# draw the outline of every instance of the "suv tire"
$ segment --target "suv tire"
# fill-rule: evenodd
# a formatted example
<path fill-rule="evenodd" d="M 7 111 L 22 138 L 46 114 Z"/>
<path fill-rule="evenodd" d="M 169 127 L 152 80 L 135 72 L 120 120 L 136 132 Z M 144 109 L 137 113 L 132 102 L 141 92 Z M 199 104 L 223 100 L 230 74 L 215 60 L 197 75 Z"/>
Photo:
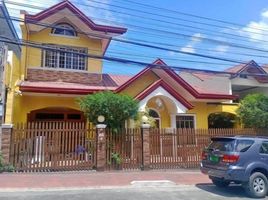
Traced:
<path fill-rule="evenodd" d="M 215 185 L 220 188 L 225 187 L 227 187 L 230 183 L 230 182 L 222 180 L 218 178 L 211 178 L 212 181 L 214 185 Z"/>
<path fill-rule="evenodd" d="M 256 172 L 252 174 L 249 179 L 249 182 L 244 185 L 245 190 L 249 195 L 250 197 L 257 198 L 262 198 L 266 196 L 268 189 L 268 182 L 267 178 L 263 173 L 259 172 Z"/>

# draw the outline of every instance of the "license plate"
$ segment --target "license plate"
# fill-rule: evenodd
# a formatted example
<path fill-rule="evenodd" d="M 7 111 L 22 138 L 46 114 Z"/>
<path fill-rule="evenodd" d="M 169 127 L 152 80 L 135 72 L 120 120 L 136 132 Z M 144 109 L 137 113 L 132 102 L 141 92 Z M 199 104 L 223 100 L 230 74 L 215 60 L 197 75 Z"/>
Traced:
<path fill-rule="evenodd" d="M 211 155 L 209 159 L 211 162 L 219 162 L 219 157 L 212 155 Z"/>

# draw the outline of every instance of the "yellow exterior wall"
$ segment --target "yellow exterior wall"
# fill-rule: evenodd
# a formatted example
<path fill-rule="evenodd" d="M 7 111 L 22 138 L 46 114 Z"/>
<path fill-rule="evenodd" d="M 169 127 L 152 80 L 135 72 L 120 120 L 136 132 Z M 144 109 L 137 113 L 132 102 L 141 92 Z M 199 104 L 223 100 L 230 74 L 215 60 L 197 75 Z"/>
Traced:
<path fill-rule="evenodd" d="M 27 122 L 27 114 L 34 110 L 50 107 L 63 107 L 70 108 L 78 110 L 80 110 L 79 106 L 77 102 L 77 98 L 73 97 L 55 97 L 35 96 L 31 96 L 24 95 L 20 96 L 15 96 L 16 100 L 14 106 L 14 114 L 17 118 L 14 118 L 14 123 L 21 122 Z"/>
<path fill-rule="evenodd" d="M 100 39 L 91 39 L 84 35 L 78 34 L 78 37 L 70 37 L 51 34 L 51 30 L 52 29 L 48 28 L 38 32 L 34 33 L 30 33 L 29 35 L 24 36 L 24 37 L 33 42 L 41 43 L 45 44 L 49 44 L 64 45 L 72 47 L 76 47 L 87 48 L 88 50 L 88 54 L 97 55 L 102 55 L 102 44 Z M 42 57 L 42 49 L 31 47 L 27 47 L 26 50 L 22 51 L 22 57 L 24 57 L 26 67 L 41 67 L 43 58 Z M 87 68 L 89 72 L 96 73 L 101 73 L 102 71 L 102 61 L 98 59 L 96 59 L 88 58 L 88 64 Z M 25 30 L 25 34 L 27 34 L 26 32 Z"/>
<path fill-rule="evenodd" d="M 208 123 L 207 104 L 202 102 L 192 102 L 192 103 L 194 106 L 194 108 L 190 110 L 187 111 L 187 114 L 194 114 L 196 119 L 196 127 L 194 127 L 198 129 L 200 128 L 204 128 L 204 129 L 208 128 Z"/>
<path fill-rule="evenodd" d="M 20 78 L 21 73 L 20 62 L 19 58 L 15 55 L 17 54 L 13 54 L 12 57 L 12 63 L 8 63 L 6 67 L 5 68 L 5 84 L 8 89 L 7 97 L 6 98 L 6 108 L 5 123 L 9 124 L 12 123 L 14 115 L 13 116 L 14 107 L 13 109 L 14 103 L 14 99 L 16 91 L 18 91 L 17 86 L 16 87 L 17 82 Z"/>
<path fill-rule="evenodd" d="M 145 88 L 146 88 L 154 82 L 158 80 L 159 79 L 153 72 L 149 72 L 145 74 L 137 80 L 132 83 L 131 85 L 124 89 L 121 93 L 127 94 L 133 97 L 134 97 L 141 92 L 145 90 Z"/>

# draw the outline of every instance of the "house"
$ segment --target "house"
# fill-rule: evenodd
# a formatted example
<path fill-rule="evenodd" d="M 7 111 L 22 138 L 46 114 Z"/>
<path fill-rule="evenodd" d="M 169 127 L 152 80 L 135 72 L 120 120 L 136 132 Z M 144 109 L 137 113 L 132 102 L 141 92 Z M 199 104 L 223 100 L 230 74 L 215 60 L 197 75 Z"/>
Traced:
<path fill-rule="evenodd" d="M 195 166 L 199 166 L 199 156 L 208 138 L 195 138 L 196 129 L 209 129 L 211 116 L 227 113 L 235 119 L 238 98 L 252 92 L 267 92 L 267 66 L 260 66 L 253 61 L 227 69 L 225 73 L 183 70 L 176 71 L 168 67 L 164 60 L 158 58 L 134 76 L 109 74 L 103 73 L 103 62 L 102 58 L 114 37 L 126 34 L 127 28 L 96 24 L 69 1 L 63 1 L 34 15 L 21 11 L 22 21 L 20 25 L 22 33 L 21 58 L 15 51 L 5 68 L 6 102 L 6 109 L 4 123 L 2 127 L 2 152 L 4 160 L 11 163 L 19 170 L 88 169 L 96 166 L 102 168 L 111 164 L 112 155 L 119 155 L 117 151 L 121 151 L 124 146 L 126 152 L 121 154 L 125 156 L 125 165 L 135 164 L 135 169 L 144 165 L 145 160 L 148 167 L 153 160 L 156 165 L 175 159 L 174 166 L 183 166 L 194 158 Z M 144 111 L 148 109 L 150 116 L 155 119 L 157 128 L 164 129 L 155 134 L 150 134 L 151 129 L 133 129 L 125 139 L 119 134 L 113 138 L 112 131 L 105 136 L 107 129 L 101 128 L 88 127 L 84 126 L 87 121 L 77 102 L 77 98 L 107 90 L 120 94 L 126 94 L 139 101 L 139 110 Z M 122 148 L 114 149 L 120 137 L 125 142 Z M 153 142 L 154 151 L 150 151 L 149 146 L 151 135 L 155 138 Z M 127 128 L 133 128 L 134 124 L 131 119 L 125 123 Z M 186 130 L 174 128 L 191 128 L 181 134 L 168 134 Z M 83 122 L 81 123 L 53 123 L 55 122 Z M 154 159 L 143 159 L 142 154 Z M 28 123 L 30 122 L 54 122 L 52 123 Z M 13 124 L 21 124 L 13 129 Z M 237 125 L 234 120 L 231 125 Z M 9 32 L 8 37 L 13 36 Z M 189 131 L 193 133 L 191 138 Z"/>
<path fill-rule="evenodd" d="M 19 63 L 20 56 L 21 50 L 19 46 L 19 45 L 1 42 L 0 43 L 0 81 L 1 79 L 0 86 L 1 95 L 0 108 L 0 117 L 1 122 L 0 124 L 2 124 L 2 120 L 4 121 L 3 115 L 4 116 L 5 114 L 6 109 L 5 108 L 5 104 L 7 101 L 8 95 L 5 95 L 8 93 L 10 86 L 14 84 L 14 80 L 10 78 L 10 73 L 17 74 L 16 72 L 18 71 L 20 66 Z M 5 5 L 3 2 L 0 2 L 0 33 L 1 37 L 5 39 L 9 39 L 13 41 L 19 41 L 19 38 L 11 20 L 9 14 Z"/>
<path fill-rule="evenodd" d="M 216 74 L 200 73 L 194 73 L 185 71 L 177 72 L 168 68 L 164 60 L 158 59 L 153 63 L 163 67 L 154 67 L 150 65 L 134 76 L 106 74 L 102 73 L 102 60 L 93 56 L 103 56 L 108 48 L 112 38 L 123 34 L 128 30 L 124 28 L 96 24 L 69 1 L 63 1 L 35 15 L 28 14 L 25 10 L 21 12 L 23 22 L 21 23 L 22 39 L 31 42 L 32 46 L 22 46 L 22 55 L 18 65 L 20 70 L 16 74 L 12 74 L 14 83 L 8 93 L 7 110 L 5 124 L 15 124 L 21 122 L 52 121 L 60 121 L 81 122 L 86 120 L 76 101 L 77 97 L 100 91 L 109 90 L 119 93 L 130 95 L 139 101 L 139 106 L 141 111 L 149 108 L 150 115 L 155 118 L 159 128 L 208 128 L 208 116 L 212 113 L 227 112 L 235 114 L 236 105 L 231 102 L 238 97 L 232 93 L 229 76 Z M 130 121 L 127 126 L 132 127 L 134 123 Z"/>

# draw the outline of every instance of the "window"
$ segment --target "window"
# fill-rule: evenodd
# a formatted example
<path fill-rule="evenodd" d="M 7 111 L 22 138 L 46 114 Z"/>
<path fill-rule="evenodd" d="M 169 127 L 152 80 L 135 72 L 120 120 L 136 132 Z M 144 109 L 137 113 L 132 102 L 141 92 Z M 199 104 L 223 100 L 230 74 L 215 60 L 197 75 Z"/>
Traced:
<path fill-rule="evenodd" d="M 72 36 L 77 36 L 77 34 L 74 28 L 70 25 L 65 23 L 60 23 L 62 24 L 57 24 L 55 28 L 52 29 L 52 33 L 55 34 L 59 35 Z"/>
<path fill-rule="evenodd" d="M 236 152 L 245 152 L 251 147 L 254 142 L 253 140 L 238 140 L 236 144 Z"/>
<path fill-rule="evenodd" d="M 179 128 L 195 128 L 194 121 L 194 116 L 186 115 L 182 116 L 184 115 L 179 115 L 181 116 L 176 116 L 176 127 Z"/>
<path fill-rule="evenodd" d="M 49 45 L 53 48 L 58 49 L 54 51 L 52 50 L 44 50 L 44 60 L 43 65 L 44 67 L 53 68 L 71 69 L 78 70 L 86 70 L 86 56 L 78 54 L 76 53 L 86 54 L 87 50 L 84 48 L 79 48 L 61 47 L 53 45 Z"/>
<path fill-rule="evenodd" d="M 262 142 L 262 145 L 260 149 L 260 153 L 264 154 L 268 154 L 268 142 L 264 142 L 263 144 Z"/>

